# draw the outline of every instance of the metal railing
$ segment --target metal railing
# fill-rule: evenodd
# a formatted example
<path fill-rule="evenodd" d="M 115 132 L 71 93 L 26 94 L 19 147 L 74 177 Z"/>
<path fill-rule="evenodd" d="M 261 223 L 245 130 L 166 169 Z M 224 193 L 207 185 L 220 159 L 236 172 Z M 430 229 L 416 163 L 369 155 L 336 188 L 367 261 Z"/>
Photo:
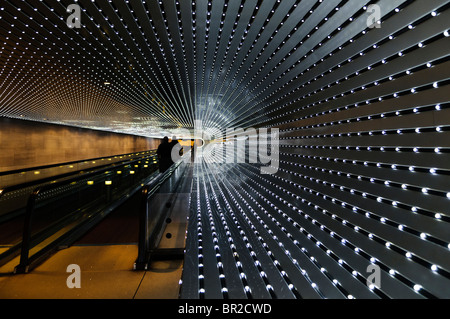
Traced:
<path fill-rule="evenodd" d="M 54 183 L 37 187 L 30 196 L 27 203 L 21 246 L 20 263 L 15 269 L 15 273 L 26 273 L 43 260 L 60 245 L 67 245 L 74 241 L 127 199 L 129 195 L 138 191 L 157 169 L 156 154 L 147 157 L 129 161 L 113 167 L 107 167 Z"/>
<path fill-rule="evenodd" d="M 32 168 L 8 173 L 11 175 L 17 173 L 41 171 L 43 169 L 48 169 L 63 168 L 67 166 L 73 166 L 73 168 L 68 171 L 54 175 L 50 175 L 36 179 L 22 182 L 4 187 L 0 187 L 0 224 L 14 218 L 18 215 L 24 213 L 26 206 L 26 202 L 30 194 L 37 186 L 57 182 L 62 179 L 73 177 L 73 176 L 98 170 L 103 168 L 112 167 L 126 163 L 137 158 L 120 160 L 123 158 L 134 156 L 140 156 L 142 159 L 145 156 L 153 156 L 156 154 L 156 150 L 152 150 L 148 151 L 119 155 L 112 157 L 107 157 L 85 160 L 77 162 L 73 162 Z M 101 164 L 103 160 L 115 159 L 113 158 L 119 159 L 118 161 L 105 164 L 106 163 Z M 94 162 L 98 162 L 96 166 L 80 167 L 89 162 L 91 166 Z"/>
<path fill-rule="evenodd" d="M 134 265 L 134 270 L 146 270 L 151 257 L 155 252 L 164 230 L 164 226 L 170 206 L 172 205 L 176 192 L 186 168 L 188 165 L 185 160 L 191 154 L 186 154 L 184 158 L 170 167 L 166 172 L 162 173 L 143 188 L 142 193 L 139 217 L 139 237 L 138 256 Z"/>

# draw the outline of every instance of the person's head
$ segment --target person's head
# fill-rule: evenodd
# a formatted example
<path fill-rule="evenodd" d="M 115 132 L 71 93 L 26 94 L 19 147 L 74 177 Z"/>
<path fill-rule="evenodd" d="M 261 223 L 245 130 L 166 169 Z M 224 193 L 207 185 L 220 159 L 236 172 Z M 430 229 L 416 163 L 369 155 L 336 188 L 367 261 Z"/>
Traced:
<path fill-rule="evenodd" d="M 163 142 L 168 142 L 168 140 L 169 140 L 167 136 L 166 136 L 163 138 Z"/>

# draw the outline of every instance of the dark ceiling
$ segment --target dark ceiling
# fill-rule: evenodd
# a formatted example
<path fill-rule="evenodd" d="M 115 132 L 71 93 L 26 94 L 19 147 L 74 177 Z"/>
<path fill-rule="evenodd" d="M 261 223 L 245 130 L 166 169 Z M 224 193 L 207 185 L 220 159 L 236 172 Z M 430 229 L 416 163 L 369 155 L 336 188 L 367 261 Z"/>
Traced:
<path fill-rule="evenodd" d="M 355 57 L 354 66 L 360 62 L 360 71 L 379 62 L 357 61 L 358 53 L 371 50 L 372 40 L 380 36 L 380 29 L 369 27 L 370 13 L 366 7 L 371 4 L 379 4 L 381 21 L 387 20 L 413 1 L 397 0 L 330 0 L 324 1 L 302 0 L 178 0 L 79 0 L 37 0 L 19 1 L 6 0 L 0 4 L 0 32 L 2 41 L 0 55 L 0 116 L 18 118 L 148 136 L 176 133 L 178 128 L 193 129 L 194 120 L 201 120 L 204 127 L 258 127 L 267 125 L 303 104 L 298 99 L 327 89 L 337 81 L 328 72 Z M 68 23 L 76 12 L 66 10 L 74 2 L 81 9 L 80 28 L 69 28 Z M 433 11 L 441 8 L 449 1 L 432 1 Z"/>

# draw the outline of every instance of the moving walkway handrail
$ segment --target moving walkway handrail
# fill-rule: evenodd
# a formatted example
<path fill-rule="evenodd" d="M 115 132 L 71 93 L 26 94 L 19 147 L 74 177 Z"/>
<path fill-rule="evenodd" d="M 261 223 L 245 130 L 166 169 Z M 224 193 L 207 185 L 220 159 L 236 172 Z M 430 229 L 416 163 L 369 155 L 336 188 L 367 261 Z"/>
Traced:
<path fill-rule="evenodd" d="M 53 185 L 61 180 L 65 180 L 70 177 L 81 176 L 80 174 L 92 172 L 96 171 L 103 168 L 108 168 L 112 169 L 130 161 L 130 160 L 123 160 L 93 167 L 89 167 L 85 169 L 73 171 L 43 178 L 18 184 L 5 187 L 2 190 L 0 187 L 0 201 L 5 194 L 6 194 L 34 186 L 50 183 Z M 144 154 L 151 154 L 139 158 L 141 161 L 143 158 L 156 157 L 156 150 L 150 150 L 148 151 L 132 153 L 121 155 L 116 155 L 119 157 L 124 156 Z M 0 223 L 5 221 L 15 216 L 18 211 L 14 210 L 10 212 L 0 212 Z M 83 160 L 85 161 L 73 162 L 74 163 L 81 163 L 92 160 Z M 66 163 L 55 166 L 56 167 L 63 165 L 69 165 Z M 99 159 L 110 158 L 108 157 L 104 157 Z M 139 159 L 135 158 L 131 160 L 137 160 Z"/>
<path fill-rule="evenodd" d="M 15 271 L 19 273 L 26 272 L 30 263 L 29 254 L 31 243 L 31 238 L 33 215 L 35 211 L 37 199 L 40 193 L 63 186 L 71 184 L 112 170 L 110 166 L 106 168 L 103 168 L 68 179 L 54 183 L 39 186 L 32 192 L 28 199 L 25 217 L 22 241 L 21 250 L 20 262 Z M 117 168 L 124 167 L 153 157 L 156 155 L 149 155 L 149 156 L 125 162 L 115 167 Z"/>
<path fill-rule="evenodd" d="M 108 167 L 113 167 L 117 165 L 128 162 L 130 160 L 125 160 L 89 168 L 82 170 L 78 170 L 44 178 L 9 186 L 7 186 L 0 190 L 0 198 L 5 194 L 9 192 L 15 191 L 23 188 L 41 184 L 52 181 L 59 180 L 59 179 L 79 174 L 88 170 L 94 169 L 95 170 Z M 74 162 L 58 164 L 57 165 L 45 167 L 45 168 L 58 167 L 67 165 L 92 161 L 110 157 L 104 157 L 102 158 L 85 160 Z M 146 158 L 156 156 L 156 150 L 149 150 L 151 151 L 140 152 L 121 155 L 116 156 L 126 156 L 134 154 L 144 153 L 151 152 L 152 154 L 145 157 Z M 37 167 L 30 169 L 30 171 L 35 170 L 43 169 L 43 167 Z M 17 172 L 22 172 L 26 170 L 21 170 Z"/>
<path fill-rule="evenodd" d="M 69 165 L 86 162 L 102 160 L 103 159 L 115 157 L 121 157 L 135 155 L 143 154 L 151 152 L 156 152 L 156 150 L 146 150 L 148 151 L 135 152 L 117 155 L 113 155 L 109 156 L 93 158 L 67 162 L 60 163 L 47 165 L 32 167 L 21 169 L 14 170 L 10 171 L 6 171 L 0 172 L 0 176 L 1 176 L 20 173 L 51 168 Z"/>
<path fill-rule="evenodd" d="M 163 184 L 167 181 L 190 154 L 186 154 L 181 160 L 174 164 L 166 171 L 151 181 L 145 186 L 143 187 L 142 192 L 141 203 L 139 217 L 139 233 L 138 256 L 134 265 L 134 269 L 139 270 L 146 269 L 149 256 L 148 255 L 150 248 L 150 236 L 148 226 L 149 210 L 148 203 L 151 198 L 158 192 Z"/>

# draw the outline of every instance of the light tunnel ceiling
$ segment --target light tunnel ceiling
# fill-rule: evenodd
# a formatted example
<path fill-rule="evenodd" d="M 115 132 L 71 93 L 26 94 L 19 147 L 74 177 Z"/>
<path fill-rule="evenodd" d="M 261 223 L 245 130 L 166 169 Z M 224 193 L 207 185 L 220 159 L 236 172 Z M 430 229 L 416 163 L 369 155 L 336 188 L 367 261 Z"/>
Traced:
<path fill-rule="evenodd" d="M 393 94 L 394 87 L 385 82 L 389 75 L 398 75 L 412 67 L 405 58 L 398 58 L 396 54 L 402 50 L 421 57 L 416 67 L 447 57 L 449 43 L 441 39 L 445 30 L 447 11 L 429 22 L 431 11 L 440 12 L 447 1 L 432 1 L 426 4 L 421 1 L 338 1 L 284 0 L 146 1 L 134 0 L 56 1 L 48 0 L 2 1 L 0 9 L 1 50 L 0 55 L 0 116 L 56 123 L 150 136 L 159 136 L 181 127 L 191 129 L 196 118 L 206 127 L 255 127 L 281 121 L 297 109 L 312 106 L 322 111 L 338 105 L 347 106 L 352 102 L 372 101 L 374 94 L 350 94 L 377 83 L 382 87 L 392 87 L 388 94 Z M 383 29 L 370 29 L 367 22 L 375 11 L 365 11 L 370 4 L 379 5 Z M 77 12 L 66 9 L 75 2 L 80 8 L 80 28 L 69 28 Z M 430 42 L 430 48 L 414 51 L 419 41 Z M 416 14 L 401 11 L 411 6 L 420 8 Z M 387 37 L 397 32 L 399 37 L 392 44 Z M 398 92 L 414 83 L 394 86 Z M 381 65 L 383 57 L 392 64 Z M 410 23 L 419 30 L 407 30 Z M 422 80 L 417 86 L 432 84 Z M 405 38 L 404 31 L 414 36 Z"/>

